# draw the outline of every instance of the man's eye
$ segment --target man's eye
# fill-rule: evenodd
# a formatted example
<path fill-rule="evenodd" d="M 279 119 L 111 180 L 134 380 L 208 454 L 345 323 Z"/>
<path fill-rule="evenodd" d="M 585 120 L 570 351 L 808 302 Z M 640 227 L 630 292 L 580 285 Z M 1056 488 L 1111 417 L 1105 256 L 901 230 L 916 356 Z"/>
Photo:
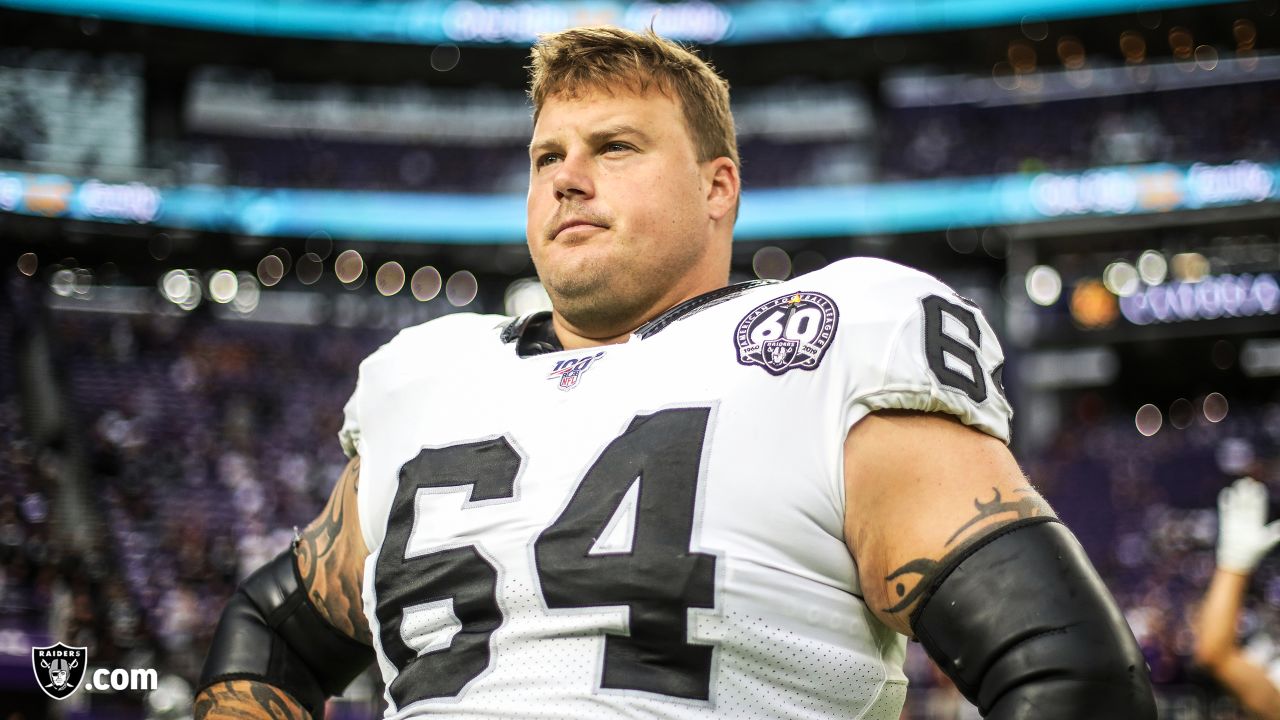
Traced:
<path fill-rule="evenodd" d="M 607 143 L 604 148 L 606 152 L 610 152 L 627 151 L 631 149 L 630 146 L 623 143 L 615 143 Z"/>
<path fill-rule="evenodd" d="M 538 168 L 542 168 L 558 158 L 558 156 L 554 154 L 549 153 L 539 156 L 535 161 L 535 166 Z"/>

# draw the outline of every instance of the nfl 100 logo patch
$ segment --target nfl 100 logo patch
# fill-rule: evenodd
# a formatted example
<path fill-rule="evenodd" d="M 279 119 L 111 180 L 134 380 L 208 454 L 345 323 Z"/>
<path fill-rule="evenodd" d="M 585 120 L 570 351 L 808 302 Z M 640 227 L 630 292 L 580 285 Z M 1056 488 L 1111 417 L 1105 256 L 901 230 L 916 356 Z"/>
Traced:
<path fill-rule="evenodd" d="M 838 312 L 836 303 L 822 293 L 801 291 L 775 298 L 758 306 L 746 315 L 737 326 L 734 337 L 739 362 L 744 365 L 759 365 L 772 375 L 778 376 L 795 369 L 810 370 L 817 368 L 832 340 L 838 323 Z"/>
<path fill-rule="evenodd" d="M 601 359 L 605 353 L 601 351 L 592 356 L 557 361 L 547 379 L 558 379 L 558 388 L 564 391 L 569 391 L 576 387 L 580 381 L 582 376 L 593 364 Z"/>

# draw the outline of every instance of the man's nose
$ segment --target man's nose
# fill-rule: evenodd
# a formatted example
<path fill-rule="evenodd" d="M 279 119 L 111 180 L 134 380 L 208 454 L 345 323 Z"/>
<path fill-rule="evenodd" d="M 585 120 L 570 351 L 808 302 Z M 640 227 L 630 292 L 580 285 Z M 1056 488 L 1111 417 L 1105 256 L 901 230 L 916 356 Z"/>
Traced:
<path fill-rule="evenodd" d="M 554 168 L 555 175 L 553 179 L 553 185 L 557 200 L 563 200 L 567 198 L 579 199 L 592 197 L 594 193 L 594 187 L 593 168 L 586 153 L 578 152 L 570 152 Z"/>

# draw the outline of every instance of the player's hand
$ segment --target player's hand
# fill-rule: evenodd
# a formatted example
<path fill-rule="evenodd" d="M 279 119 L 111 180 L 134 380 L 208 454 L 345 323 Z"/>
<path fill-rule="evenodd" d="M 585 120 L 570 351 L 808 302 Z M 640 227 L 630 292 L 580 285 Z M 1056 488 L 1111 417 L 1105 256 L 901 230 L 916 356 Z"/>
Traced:
<path fill-rule="evenodd" d="M 1217 551 L 1217 564 L 1220 569 L 1241 574 L 1251 574 L 1265 555 L 1280 541 L 1280 520 L 1266 524 L 1268 508 L 1268 493 L 1265 484 L 1245 476 L 1219 492 L 1219 535 Z"/>

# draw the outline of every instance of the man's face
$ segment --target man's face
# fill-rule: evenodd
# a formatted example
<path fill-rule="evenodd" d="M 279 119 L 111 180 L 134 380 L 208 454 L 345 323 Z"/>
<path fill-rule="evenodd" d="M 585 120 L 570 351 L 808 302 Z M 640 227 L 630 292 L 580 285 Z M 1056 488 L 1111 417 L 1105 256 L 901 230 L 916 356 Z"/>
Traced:
<path fill-rule="evenodd" d="M 527 206 L 527 238 L 534 264 L 559 314 L 579 329 L 608 328 L 635 318 L 681 289 L 706 260 L 712 225 L 708 213 L 706 180 L 678 103 L 654 88 L 642 95 L 622 90 L 612 94 L 595 90 L 575 97 L 553 96 L 543 104 L 532 138 L 530 187 Z"/>

